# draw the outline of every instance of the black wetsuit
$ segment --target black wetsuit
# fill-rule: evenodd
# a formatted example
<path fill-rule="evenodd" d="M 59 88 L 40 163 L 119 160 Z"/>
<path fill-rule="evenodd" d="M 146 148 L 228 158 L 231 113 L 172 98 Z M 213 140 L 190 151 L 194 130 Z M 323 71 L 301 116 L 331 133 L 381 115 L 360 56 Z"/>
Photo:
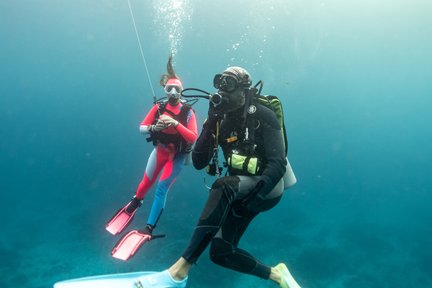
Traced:
<path fill-rule="evenodd" d="M 210 255 L 213 262 L 231 269 L 263 278 L 268 280 L 270 273 L 270 267 L 262 264 L 246 251 L 237 248 L 238 242 L 253 218 L 261 212 L 273 208 L 279 201 L 283 192 L 283 183 L 282 178 L 285 172 L 286 166 L 285 148 L 279 124 L 275 115 L 271 110 L 264 106 L 257 104 L 257 109 L 254 114 L 255 120 L 254 140 L 257 154 L 261 155 L 263 169 L 255 176 L 249 176 L 238 172 L 234 175 L 218 178 L 213 184 L 207 201 L 200 217 L 189 244 L 182 256 L 190 263 L 194 263 L 211 241 Z M 239 149 L 245 136 L 243 121 L 241 112 L 237 111 L 226 116 L 221 122 L 219 143 L 226 159 L 233 149 Z M 207 166 L 213 155 L 214 142 L 212 134 L 214 133 L 216 119 L 210 118 L 205 124 L 193 150 L 192 158 L 195 168 L 201 169 Z M 226 141 L 234 135 L 238 136 L 236 141 Z M 252 191 L 259 191 L 256 195 Z M 250 198 L 251 194 L 256 196 Z"/>

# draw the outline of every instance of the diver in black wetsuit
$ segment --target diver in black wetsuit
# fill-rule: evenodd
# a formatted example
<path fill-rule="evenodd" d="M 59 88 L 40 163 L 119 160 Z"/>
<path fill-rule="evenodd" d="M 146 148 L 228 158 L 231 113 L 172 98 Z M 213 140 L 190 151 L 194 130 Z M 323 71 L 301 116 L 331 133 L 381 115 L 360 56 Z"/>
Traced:
<path fill-rule="evenodd" d="M 286 162 L 284 144 L 279 124 L 274 114 L 269 108 L 256 104 L 255 118 L 257 127 L 254 133 L 254 143 L 245 140 L 246 135 L 244 115 L 243 111 L 246 100 L 245 88 L 249 88 L 251 81 L 249 74 L 243 69 L 233 67 L 224 72 L 225 77 L 232 77 L 233 82 L 221 87 L 219 93 L 227 100 L 218 107 L 211 104 L 207 120 L 193 150 L 192 158 L 195 168 L 200 169 L 207 167 L 212 158 L 216 131 L 216 123 L 220 121 L 220 130 L 218 140 L 227 163 L 234 162 L 233 157 L 242 158 L 238 156 L 255 157 L 261 165 L 256 176 L 251 176 L 250 172 L 228 166 L 230 176 L 219 178 L 213 183 L 209 198 L 202 213 L 189 245 L 182 256 L 189 262 L 194 263 L 211 240 L 211 246 L 210 254 L 212 260 L 216 263 L 229 268 L 258 276 L 262 278 L 269 278 L 270 268 L 261 264 L 247 252 L 237 248 L 238 242 L 251 221 L 258 213 L 270 209 L 278 203 L 283 193 L 283 184 L 281 180 L 285 172 Z"/>
<path fill-rule="evenodd" d="M 192 158 L 195 168 L 202 169 L 210 165 L 216 173 L 220 172 L 217 165 L 211 163 L 214 159 L 214 149 L 219 145 L 222 149 L 228 168 L 229 176 L 218 178 L 211 187 L 209 196 L 187 248 L 177 262 L 164 272 L 174 281 L 171 287 L 185 287 L 189 269 L 211 242 L 210 255 L 212 261 L 222 266 L 244 273 L 251 274 L 264 279 L 270 279 L 284 288 L 300 288 L 284 264 L 280 263 L 273 268 L 263 264 L 247 252 L 237 247 L 240 239 L 250 223 L 258 214 L 275 206 L 281 199 L 284 189 L 284 176 L 287 166 L 284 142 L 280 125 L 273 111 L 259 103 L 253 102 L 250 88 L 252 84 L 250 74 L 242 67 L 231 67 L 215 77 L 215 86 L 221 99 L 218 104 L 211 101 L 208 116 L 193 150 Z M 135 287 L 146 287 L 140 285 L 143 280 Z"/>

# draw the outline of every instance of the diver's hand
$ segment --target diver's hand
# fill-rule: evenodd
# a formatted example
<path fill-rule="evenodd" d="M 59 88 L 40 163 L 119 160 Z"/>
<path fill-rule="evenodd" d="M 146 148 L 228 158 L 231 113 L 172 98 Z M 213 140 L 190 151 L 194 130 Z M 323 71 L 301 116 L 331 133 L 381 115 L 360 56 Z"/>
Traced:
<path fill-rule="evenodd" d="M 159 120 L 155 125 L 151 125 L 150 130 L 152 132 L 159 132 L 167 128 L 163 121 L 161 121 Z"/>
<path fill-rule="evenodd" d="M 171 126 L 176 127 L 178 126 L 179 122 L 171 117 L 167 115 L 162 115 L 159 117 L 159 121 L 162 121 L 165 125 L 167 127 Z"/>
<path fill-rule="evenodd" d="M 209 104 L 208 115 L 207 121 L 211 123 L 214 123 L 222 118 L 222 113 L 210 100 Z"/>

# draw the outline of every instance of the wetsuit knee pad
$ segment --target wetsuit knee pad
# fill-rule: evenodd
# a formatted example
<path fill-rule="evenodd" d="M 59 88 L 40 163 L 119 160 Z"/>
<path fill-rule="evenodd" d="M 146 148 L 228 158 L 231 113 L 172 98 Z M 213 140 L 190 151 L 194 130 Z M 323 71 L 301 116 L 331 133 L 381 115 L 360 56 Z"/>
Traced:
<path fill-rule="evenodd" d="M 231 245 L 222 239 L 220 238 L 213 238 L 210 249 L 210 259 L 215 263 L 219 265 L 224 266 L 228 258 L 232 253 L 232 245 Z"/>

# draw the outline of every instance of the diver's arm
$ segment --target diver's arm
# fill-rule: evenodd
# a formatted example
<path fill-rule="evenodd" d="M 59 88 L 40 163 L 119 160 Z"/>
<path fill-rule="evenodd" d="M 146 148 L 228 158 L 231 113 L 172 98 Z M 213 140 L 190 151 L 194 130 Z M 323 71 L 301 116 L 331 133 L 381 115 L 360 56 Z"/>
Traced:
<path fill-rule="evenodd" d="M 148 134 L 152 132 L 153 125 L 140 125 L 139 129 L 141 134 Z"/>
<path fill-rule="evenodd" d="M 271 192 L 272 190 L 284 175 L 286 168 L 286 162 L 284 140 L 280 128 L 280 126 L 273 112 L 268 113 L 262 113 L 263 117 L 260 120 L 261 130 L 265 139 L 264 146 L 266 165 L 261 177 L 261 181 L 263 182 L 263 187 L 261 188 L 260 195 L 264 196 Z"/>
<path fill-rule="evenodd" d="M 151 109 L 140 124 L 139 129 L 140 133 L 144 134 L 148 134 L 152 132 L 153 125 L 152 124 L 155 120 L 155 116 L 159 107 L 158 103 L 151 108 Z"/>
<path fill-rule="evenodd" d="M 198 138 L 192 151 L 192 158 L 194 167 L 199 170 L 205 168 L 211 160 L 213 152 L 214 145 L 213 128 L 217 123 L 211 119 L 208 119 L 204 124 L 201 132 Z"/>
<path fill-rule="evenodd" d="M 188 118 L 187 127 L 178 122 L 178 124 L 175 128 L 185 141 L 192 144 L 196 141 L 197 137 L 197 127 L 195 115 L 192 109 L 190 109 L 189 112 Z"/>

